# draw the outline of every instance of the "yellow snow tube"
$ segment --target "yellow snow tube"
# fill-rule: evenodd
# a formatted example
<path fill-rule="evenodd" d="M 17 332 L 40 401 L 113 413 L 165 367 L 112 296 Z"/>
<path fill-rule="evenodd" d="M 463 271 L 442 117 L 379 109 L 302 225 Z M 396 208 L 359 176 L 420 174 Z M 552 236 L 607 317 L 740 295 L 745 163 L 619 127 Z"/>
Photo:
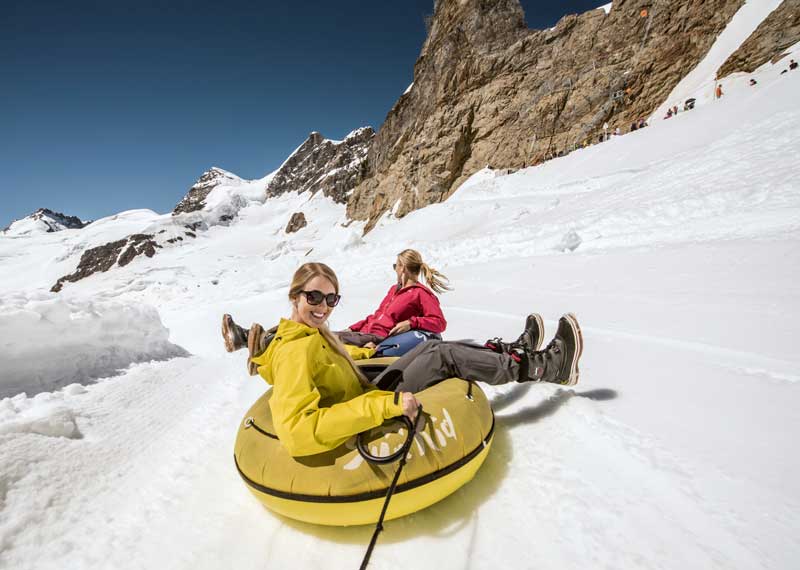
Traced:
<path fill-rule="evenodd" d="M 387 492 L 399 463 L 376 464 L 366 460 L 359 451 L 354 438 L 332 451 L 305 457 L 291 457 L 275 436 L 268 403 L 272 393 L 270 389 L 255 402 L 240 425 L 235 445 L 234 459 L 240 475 L 251 491 L 265 506 L 286 517 L 316 524 L 342 526 L 369 524 L 378 520 Z M 494 416 L 486 396 L 478 386 L 460 379 L 448 379 L 415 395 L 423 406 L 423 420 L 411 444 L 406 463 L 388 508 L 386 520 L 401 517 L 424 508 L 444 498 L 471 480 L 487 456 L 493 438 Z M 373 456 L 385 457 L 400 450 L 407 438 L 407 428 L 402 422 L 392 420 L 362 435 L 362 446 Z M 363 361 L 367 367 L 376 365 L 374 361 Z"/>

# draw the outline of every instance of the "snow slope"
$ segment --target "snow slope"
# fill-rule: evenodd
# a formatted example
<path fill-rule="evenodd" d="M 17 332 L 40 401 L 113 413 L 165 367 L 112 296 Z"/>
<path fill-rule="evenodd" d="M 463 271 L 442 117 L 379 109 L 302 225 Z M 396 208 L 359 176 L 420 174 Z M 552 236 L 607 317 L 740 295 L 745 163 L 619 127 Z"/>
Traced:
<path fill-rule="evenodd" d="M 732 89 L 722 101 L 536 167 L 505 176 L 488 170 L 476 174 L 449 200 L 397 219 L 388 214 L 366 238 L 359 223 L 346 225 L 344 208 L 321 196 L 295 195 L 242 202 L 232 225 L 212 225 L 192 240 L 66 287 L 59 296 L 46 293 L 57 277 L 73 269 L 82 248 L 161 223 L 158 214 L 138 210 L 93 223 L 85 229 L 23 238 L 0 237 L 0 357 L 4 365 L 23 355 L 68 365 L 73 341 L 88 346 L 87 361 L 119 342 L 108 331 L 135 327 L 128 350 L 152 356 L 104 379 L 71 377 L 61 389 L 26 382 L 24 393 L 0 400 L 0 569 L 112 568 L 357 568 L 372 532 L 372 528 L 321 528 L 284 519 L 262 508 L 239 479 L 230 456 L 241 415 L 266 387 L 260 379 L 247 377 L 242 354 L 225 354 L 219 336 L 219 315 L 230 311 L 239 321 L 271 323 L 289 311 L 285 293 L 292 272 L 302 261 L 321 260 L 337 269 L 344 299 L 333 315 L 333 328 L 342 328 L 374 308 L 392 279 L 391 264 L 400 248 L 414 247 L 452 280 L 455 290 L 440 297 L 449 322 L 446 338 L 516 337 L 528 311 L 541 311 L 551 334 L 561 313 L 576 311 L 586 336 L 580 383 L 574 389 L 526 384 L 487 388 L 499 424 L 493 450 L 474 480 L 451 497 L 419 513 L 386 524 L 369 566 L 376 569 L 412 565 L 417 568 L 648 568 L 791 569 L 800 557 L 800 458 L 792 451 L 800 425 L 800 359 L 797 352 L 800 260 L 800 109 L 800 73 L 782 75 L 767 65 L 757 72 L 758 89 Z M 180 346 L 192 355 L 161 361 L 141 344 L 151 335 L 162 349 Z M 295 234 L 282 233 L 291 214 L 302 209 L 310 224 Z M 73 316 L 88 319 L 85 326 L 68 327 Z M 24 307 L 41 317 L 23 316 Z"/>
<path fill-rule="evenodd" d="M 682 110 L 684 101 L 690 98 L 696 98 L 696 105 L 701 106 L 714 101 L 714 91 L 717 84 L 716 73 L 732 53 L 733 54 L 756 29 L 764 19 L 781 4 L 781 0 L 746 0 L 717 39 L 702 61 L 678 83 L 662 105 L 651 115 L 649 122 L 662 119 L 670 107 L 677 106 Z M 745 78 L 749 79 L 753 74 L 736 74 L 723 82 L 724 93 L 728 93 L 730 87 L 735 85 L 738 89 L 746 85 Z M 769 63 L 764 67 L 773 67 Z"/>

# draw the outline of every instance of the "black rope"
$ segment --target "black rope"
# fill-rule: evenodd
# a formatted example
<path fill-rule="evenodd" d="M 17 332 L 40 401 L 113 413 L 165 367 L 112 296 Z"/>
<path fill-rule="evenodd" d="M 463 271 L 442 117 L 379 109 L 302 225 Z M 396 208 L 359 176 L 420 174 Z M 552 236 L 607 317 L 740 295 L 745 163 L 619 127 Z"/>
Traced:
<path fill-rule="evenodd" d="M 245 428 L 252 427 L 262 434 L 276 440 L 279 439 L 276 435 L 268 432 L 258 426 L 254 421 L 253 417 L 248 417 L 245 421 Z"/>
<path fill-rule="evenodd" d="M 388 508 L 389 503 L 397 485 L 401 473 L 406 462 L 407 456 L 414 438 L 418 424 L 422 415 L 422 405 L 418 407 L 416 419 L 413 424 L 403 416 L 407 421 L 410 426 L 409 430 L 409 434 L 406 441 L 401 449 L 400 460 L 398 468 L 395 474 L 386 496 L 379 519 L 360 567 L 360 570 L 366 570 L 373 550 L 376 544 L 378 536 L 383 529 L 383 521 Z M 370 458 L 365 456 L 366 460 L 372 462 Z"/>

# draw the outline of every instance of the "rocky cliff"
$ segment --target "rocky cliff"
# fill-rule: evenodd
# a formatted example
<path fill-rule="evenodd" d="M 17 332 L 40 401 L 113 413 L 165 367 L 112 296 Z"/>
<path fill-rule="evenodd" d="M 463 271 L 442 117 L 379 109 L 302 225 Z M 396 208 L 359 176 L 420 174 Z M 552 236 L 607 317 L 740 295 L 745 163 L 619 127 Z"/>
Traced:
<path fill-rule="evenodd" d="M 648 115 L 666 98 L 678 81 L 700 61 L 744 0 L 616 0 L 608 14 L 603 8 L 564 17 L 550 30 L 529 30 L 525 24 L 523 12 L 518 0 L 438 0 L 435 4 L 430 30 L 414 69 L 414 84 L 394 105 L 369 148 L 363 179 L 348 200 L 348 216 L 368 221 L 368 231 L 382 214 L 396 205 L 399 217 L 419 207 L 446 199 L 468 176 L 487 165 L 499 168 L 516 168 L 532 164 L 598 138 L 604 122 L 626 129 L 634 119 Z"/>
<path fill-rule="evenodd" d="M 768 61 L 777 62 L 783 55 L 786 49 L 800 41 L 800 0 L 784 0 L 759 26 L 755 31 L 728 59 L 719 70 L 717 76 L 721 79 L 735 72 L 752 72 Z"/>
<path fill-rule="evenodd" d="M 350 191 L 363 179 L 365 172 L 364 164 L 369 146 L 375 134 L 372 128 L 364 127 L 351 132 L 343 141 L 334 141 L 326 139 L 316 132 L 312 132 L 309 137 L 282 165 L 265 189 L 268 196 L 274 196 L 293 191 L 314 193 L 319 191 L 340 203 L 345 202 Z"/>
<path fill-rule="evenodd" d="M 60 292 L 66 282 L 76 282 L 98 272 L 103 272 L 107 271 L 116 265 L 123 267 L 129 263 L 137 256 L 143 254 L 149 257 L 154 257 L 157 248 L 162 248 L 153 239 L 153 234 L 134 234 L 126 238 L 88 249 L 82 255 L 78 267 L 74 273 L 62 277 L 51 287 L 50 292 Z"/>

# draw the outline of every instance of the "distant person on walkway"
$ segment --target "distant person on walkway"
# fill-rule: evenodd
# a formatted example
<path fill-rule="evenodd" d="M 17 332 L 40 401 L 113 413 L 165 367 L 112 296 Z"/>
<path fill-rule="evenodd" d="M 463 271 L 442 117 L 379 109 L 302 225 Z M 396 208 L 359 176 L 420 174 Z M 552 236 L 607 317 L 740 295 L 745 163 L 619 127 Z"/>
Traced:
<path fill-rule="evenodd" d="M 678 106 L 676 105 L 674 105 L 672 111 L 673 109 L 673 115 L 677 115 L 678 113 Z"/>
<path fill-rule="evenodd" d="M 753 86 L 757 85 L 757 81 L 755 79 L 751 78 L 749 81 L 749 85 L 752 86 Z"/>
<path fill-rule="evenodd" d="M 719 99 L 724 95 L 721 84 L 717 84 L 715 91 L 715 99 Z"/>
<path fill-rule="evenodd" d="M 639 121 L 638 128 L 641 129 L 642 129 L 648 126 L 644 118 L 640 118 Z"/>
<path fill-rule="evenodd" d="M 673 115 L 672 109 L 668 109 L 666 116 L 665 115 L 664 119 L 668 119 L 672 117 Z"/>
<path fill-rule="evenodd" d="M 791 59 L 790 61 L 789 68 L 790 70 L 794 70 L 798 68 L 798 64 L 795 60 Z"/>
<path fill-rule="evenodd" d="M 614 135 L 616 136 L 620 136 L 622 133 L 620 127 L 616 127 L 615 132 L 614 130 Z"/>
<path fill-rule="evenodd" d="M 631 132 L 633 132 L 637 130 L 638 126 L 636 121 L 635 121 L 631 124 L 630 131 Z"/>

